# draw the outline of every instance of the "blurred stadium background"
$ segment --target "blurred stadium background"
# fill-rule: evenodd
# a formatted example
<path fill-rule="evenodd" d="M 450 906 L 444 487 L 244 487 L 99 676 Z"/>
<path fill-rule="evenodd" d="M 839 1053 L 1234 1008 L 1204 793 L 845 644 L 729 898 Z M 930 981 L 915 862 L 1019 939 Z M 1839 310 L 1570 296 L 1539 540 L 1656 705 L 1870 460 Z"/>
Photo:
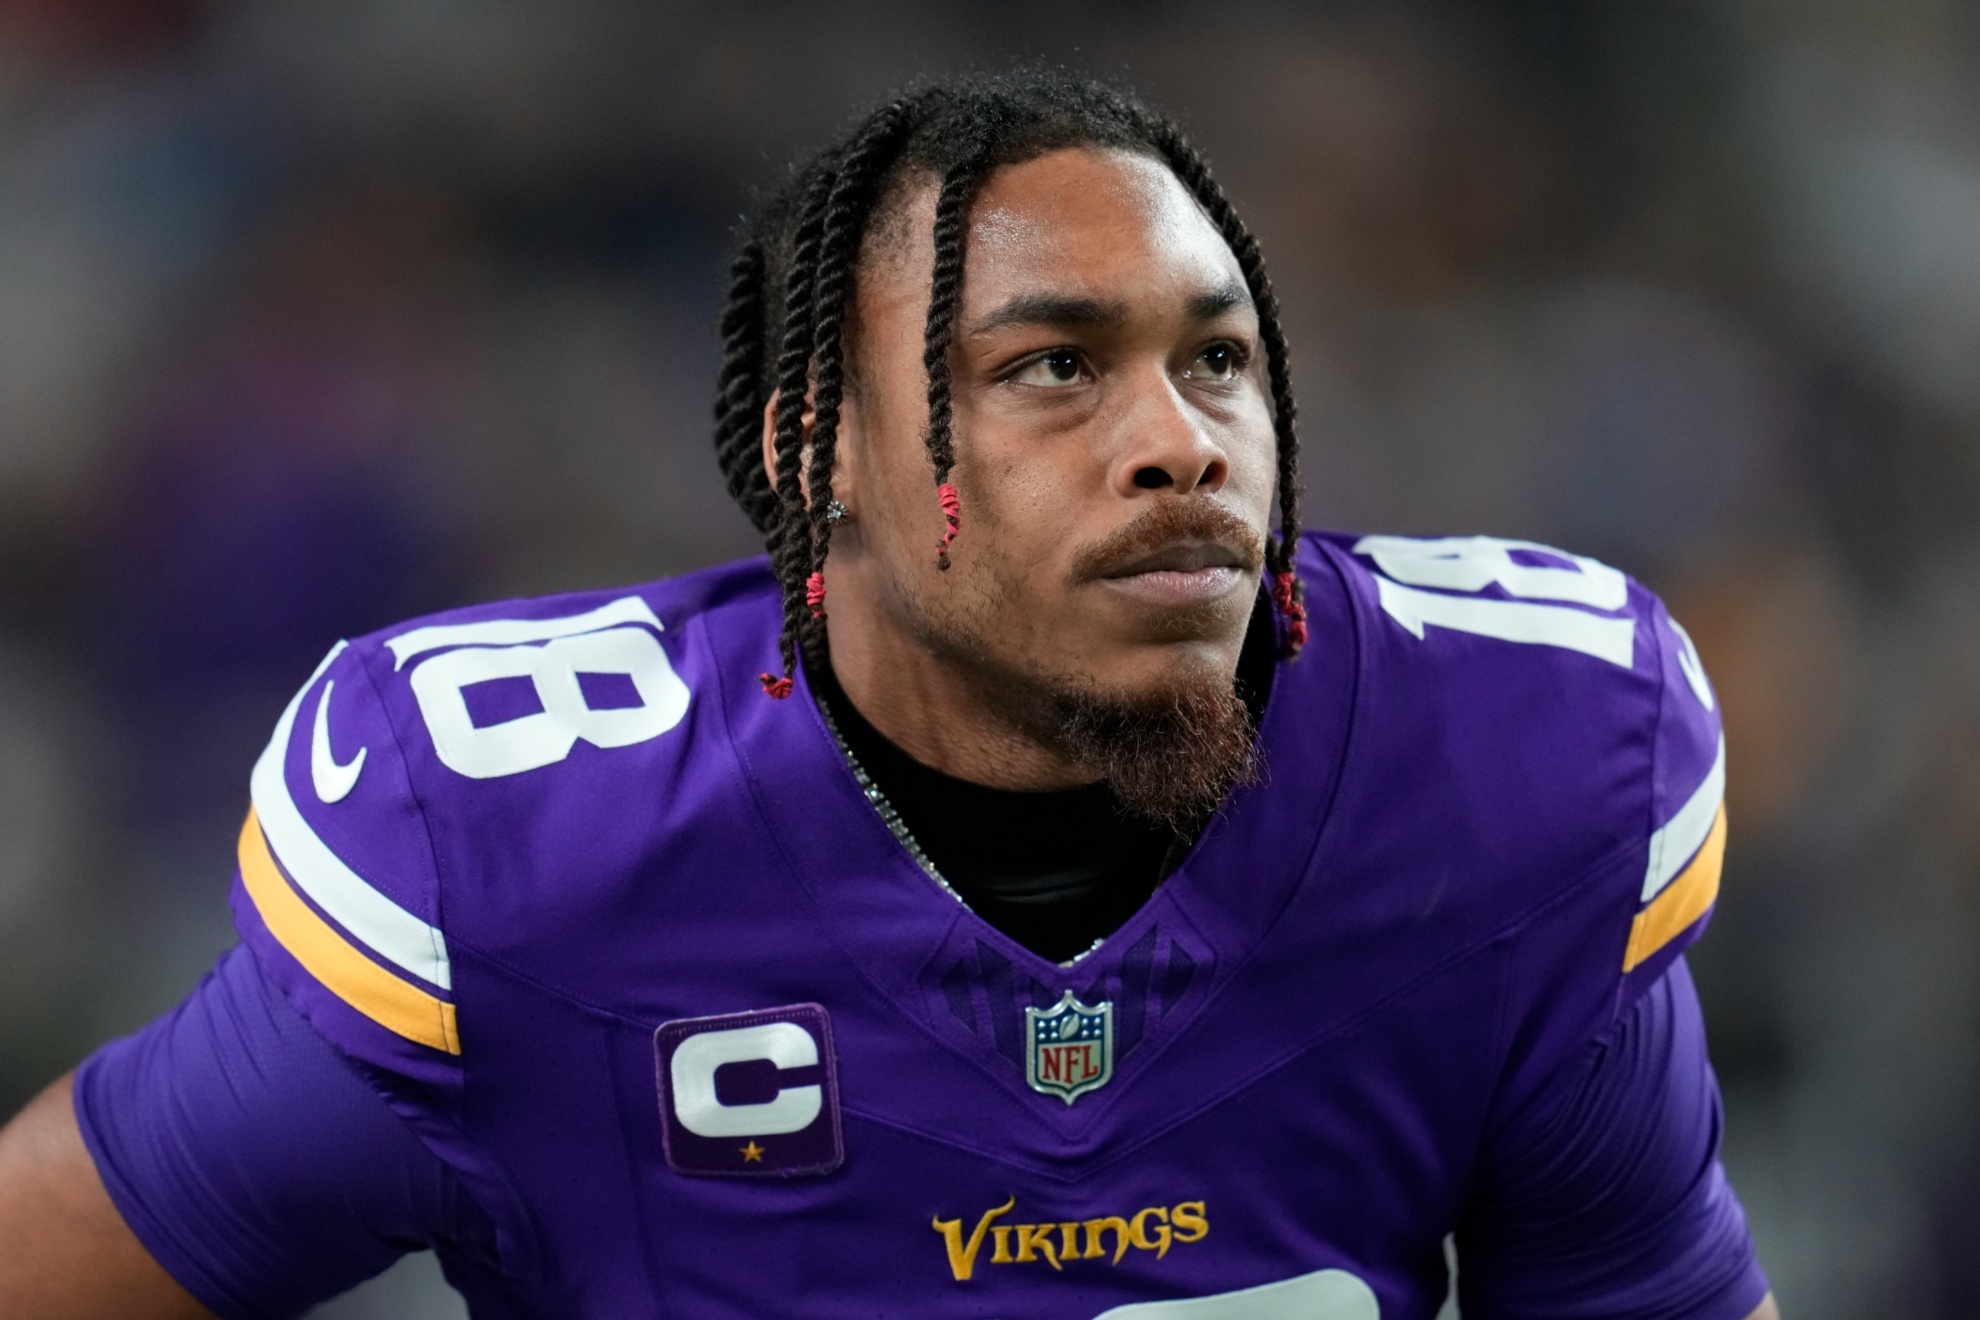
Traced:
<path fill-rule="evenodd" d="M 713 324 L 730 230 L 751 192 L 858 106 L 911 74 L 1036 56 L 1126 77 L 1185 118 L 1260 231 L 1288 308 L 1303 406 L 1309 522 L 1373 531 L 1501 533 L 1595 552 L 1661 589 L 1694 633 L 1722 692 L 1733 761 L 1731 863 L 1717 924 L 1697 955 L 1729 1117 L 1728 1159 L 1789 1318 L 1970 1316 L 1980 1302 L 1980 411 L 1980 8 L 1959 0 L 1786 0 L 1206 5 L 1056 2 L 622 4 L 420 0 L 0 0 L 0 1108 L 174 1001 L 230 939 L 224 896 L 249 764 L 290 691 L 334 639 L 453 602 L 660 576 L 755 549 L 706 451 Z M 421 1320 L 461 1314 L 430 1265 L 414 1261 L 320 1315 Z"/>

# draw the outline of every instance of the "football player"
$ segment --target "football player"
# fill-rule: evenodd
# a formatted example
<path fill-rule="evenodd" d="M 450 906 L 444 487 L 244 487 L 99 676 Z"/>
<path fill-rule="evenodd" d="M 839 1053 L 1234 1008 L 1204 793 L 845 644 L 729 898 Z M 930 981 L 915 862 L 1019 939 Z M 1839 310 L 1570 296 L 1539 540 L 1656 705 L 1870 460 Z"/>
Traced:
<path fill-rule="evenodd" d="M 465 609 L 336 646 L 288 705 L 252 774 L 233 902 L 242 941 L 177 1010 L 58 1081 L 0 1136 L 0 1313 L 40 1318 L 292 1317 L 418 1248 L 433 1248 L 475 1317 L 901 1317 L 916 1320 L 1371 1320 L 1436 1314 L 1453 1237 L 1465 1316 L 1769 1318 L 1775 1311 L 1717 1155 L 1720 1111 L 1684 950 L 1709 916 L 1724 848 L 1724 756 L 1714 696 L 1690 643 L 1654 597 L 1605 564 L 1522 542 L 1301 534 L 1287 353 L 1259 247 L 1178 130 L 1122 92 L 1048 73 L 931 84 L 880 108 L 807 166 L 757 219 L 734 264 L 715 421 L 718 461 L 771 555 L 651 585 Z"/>

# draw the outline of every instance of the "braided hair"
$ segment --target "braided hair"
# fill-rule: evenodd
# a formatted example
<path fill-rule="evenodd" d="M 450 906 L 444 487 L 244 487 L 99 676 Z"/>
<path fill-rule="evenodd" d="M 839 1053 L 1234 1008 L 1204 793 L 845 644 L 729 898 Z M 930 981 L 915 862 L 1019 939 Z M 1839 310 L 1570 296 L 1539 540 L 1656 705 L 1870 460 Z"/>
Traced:
<path fill-rule="evenodd" d="M 935 553 L 943 570 L 961 526 L 961 496 L 950 480 L 954 462 L 950 351 L 960 295 L 971 204 L 989 173 L 1069 146 L 1121 149 L 1161 159 L 1194 197 L 1239 262 L 1259 320 L 1275 426 L 1279 527 L 1266 552 L 1274 600 L 1284 620 L 1282 654 L 1290 659 L 1307 640 L 1303 592 L 1292 567 L 1299 524 L 1296 416 L 1285 342 L 1275 297 L 1258 245 L 1197 151 L 1174 124 L 1120 90 L 1057 72 L 1028 70 L 927 84 L 887 102 L 801 168 L 754 216 L 732 265 L 714 412 L 714 445 L 731 494 L 764 537 L 782 593 L 781 673 L 760 676 L 768 695 L 788 696 L 799 652 L 818 660 L 825 640 L 823 569 L 833 533 L 832 484 L 846 373 L 844 331 L 863 241 L 877 213 L 892 203 L 911 175 L 939 180 L 933 231 L 934 268 L 924 335 L 928 412 L 925 440 L 944 528 Z M 762 456 L 762 417 L 774 399 L 774 482 L 766 476 Z M 804 415 L 808 394 L 813 412 L 806 468 Z"/>

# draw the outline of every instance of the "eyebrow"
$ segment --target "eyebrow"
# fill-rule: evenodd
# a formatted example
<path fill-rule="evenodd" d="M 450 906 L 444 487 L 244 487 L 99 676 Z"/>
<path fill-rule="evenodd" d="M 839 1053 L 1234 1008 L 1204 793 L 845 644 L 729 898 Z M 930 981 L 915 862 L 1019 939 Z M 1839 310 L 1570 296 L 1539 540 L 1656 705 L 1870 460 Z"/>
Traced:
<path fill-rule="evenodd" d="M 1193 295 L 1187 302 L 1187 311 L 1191 319 L 1200 321 L 1211 320 L 1226 312 L 1237 308 L 1253 306 L 1253 300 L 1247 287 L 1241 283 L 1233 281 L 1217 289 Z"/>
<path fill-rule="evenodd" d="M 1057 294 L 1035 293 L 1015 296 L 973 324 L 967 333 L 975 336 L 1014 326 L 1042 326 L 1076 328 L 1104 328 L 1118 324 L 1126 319 L 1127 309 L 1124 303 Z"/>
<path fill-rule="evenodd" d="M 1126 303 L 1075 296 L 1045 293 L 1018 294 L 971 325 L 966 333 L 974 337 L 1015 326 L 1041 326 L 1071 328 L 1110 328 L 1128 319 Z M 1253 301 L 1245 285 L 1234 281 L 1217 288 L 1192 295 L 1186 302 L 1186 313 L 1192 321 L 1208 321 L 1234 308 L 1251 306 Z"/>

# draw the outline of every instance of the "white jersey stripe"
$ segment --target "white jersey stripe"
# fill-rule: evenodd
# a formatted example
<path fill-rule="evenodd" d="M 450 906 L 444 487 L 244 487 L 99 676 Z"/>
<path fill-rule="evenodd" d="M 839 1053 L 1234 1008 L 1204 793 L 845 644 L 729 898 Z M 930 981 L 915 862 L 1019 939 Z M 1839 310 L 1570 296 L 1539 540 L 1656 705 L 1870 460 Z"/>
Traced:
<path fill-rule="evenodd" d="M 1367 1282 L 1346 1270 L 1329 1268 L 1283 1280 L 1208 1296 L 1126 1304 L 1105 1310 L 1094 1320 L 1379 1320 L 1379 1301 Z"/>
<path fill-rule="evenodd" d="M 1703 781 L 1692 795 L 1665 824 L 1650 836 L 1647 870 L 1640 901 L 1647 903 L 1663 890 L 1694 856 L 1710 834 L 1724 797 L 1726 752 L 1724 736 L 1721 732 L 1714 761 Z"/>
<path fill-rule="evenodd" d="M 442 647 L 462 645 L 485 645 L 502 646 L 547 641 L 630 623 L 643 623 L 659 631 L 662 625 L 644 599 L 628 595 L 584 614 L 550 619 L 501 619 L 474 623 L 431 625 L 413 629 L 386 640 L 385 644 L 395 656 L 395 669 L 402 669 L 410 658 Z"/>
<path fill-rule="evenodd" d="M 301 702 L 347 643 L 339 642 L 289 704 L 251 775 L 251 797 L 262 828 L 278 861 L 300 889 L 336 922 L 375 953 L 434 986 L 451 990 L 450 965 L 443 935 L 368 883 L 332 852 L 308 824 L 290 794 L 284 772 L 285 760 Z"/>

